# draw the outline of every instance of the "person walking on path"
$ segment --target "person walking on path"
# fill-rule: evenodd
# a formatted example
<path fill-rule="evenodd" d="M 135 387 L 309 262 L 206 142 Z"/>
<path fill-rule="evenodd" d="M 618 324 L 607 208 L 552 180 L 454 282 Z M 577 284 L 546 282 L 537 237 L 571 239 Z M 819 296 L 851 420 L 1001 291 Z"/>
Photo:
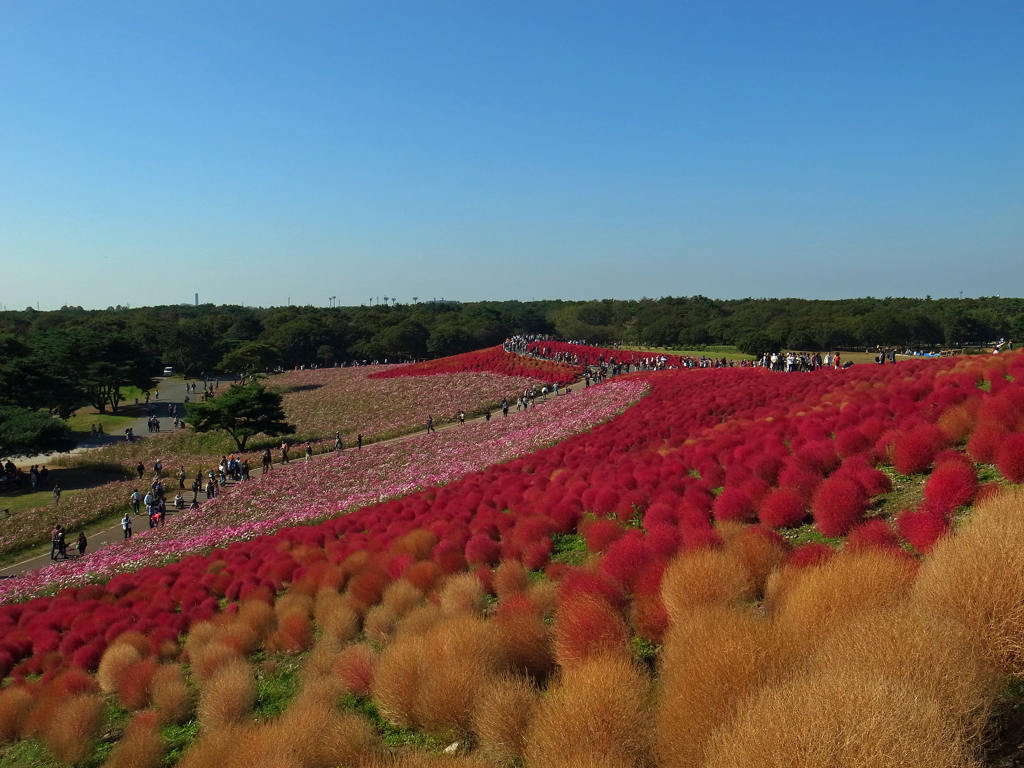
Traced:
<path fill-rule="evenodd" d="M 60 499 L 62 491 L 59 485 L 55 485 L 52 492 L 55 500 L 55 504 L 59 504 Z"/>
<path fill-rule="evenodd" d="M 137 474 L 140 481 L 142 480 L 145 472 L 145 468 L 144 464 L 140 461 L 137 466 L 136 469 Z"/>
<path fill-rule="evenodd" d="M 311 444 L 311 442 L 307 442 L 305 452 L 305 456 L 307 463 L 313 456 L 313 450 Z"/>
<path fill-rule="evenodd" d="M 60 549 L 60 544 L 63 538 L 62 525 L 56 524 L 51 534 L 51 547 L 50 560 L 57 560 L 56 556 Z"/>
<path fill-rule="evenodd" d="M 271 452 L 269 448 L 264 450 L 262 457 L 262 473 L 265 474 L 271 469 L 272 465 L 272 457 Z"/>
<path fill-rule="evenodd" d="M 131 493 L 130 499 L 132 506 L 133 514 L 138 515 L 140 511 L 140 504 L 142 498 L 137 488 Z"/>
<path fill-rule="evenodd" d="M 433 422 L 432 415 L 428 415 L 428 418 L 426 422 L 426 430 L 428 434 L 435 431 Z"/>
<path fill-rule="evenodd" d="M 185 485 L 186 475 L 183 465 L 182 465 L 177 476 L 179 481 L 179 485 L 180 489 L 185 489 Z"/>
<path fill-rule="evenodd" d="M 503 417 L 508 417 L 509 405 L 507 398 L 504 398 L 502 402 L 502 409 Z"/>
<path fill-rule="evenodd" d="M 339 432 L 337 433 L 335 443 L 335 451 L 339 451 L 343 450 L 343 442 Z"/>
<path fill-rule="evenodd" d="M 363 440 L 363 436 L 360 432 L 357 436 L 357 450 L 361 450 Z"/>
<path fill-rule="evenodd" d="M 288 452 L 288 448 L 287 443 L 283 441 L 280 448 L 282 457 L 281 463 L 285 464 L 289 463 Z"/>
<path fill-rule="evenodd" d="M 88 541 L 83 530 L 79 535 L 77 541 L 77 549 L 80 557 L 84 556 L 87 547 Z"/>
<path fill-rule="evenodd" d="M 126 540 L 132 538 L 132 519 L 130 514 L 126 513 L 121 522 L 124 534 L 124 539 Z"/>

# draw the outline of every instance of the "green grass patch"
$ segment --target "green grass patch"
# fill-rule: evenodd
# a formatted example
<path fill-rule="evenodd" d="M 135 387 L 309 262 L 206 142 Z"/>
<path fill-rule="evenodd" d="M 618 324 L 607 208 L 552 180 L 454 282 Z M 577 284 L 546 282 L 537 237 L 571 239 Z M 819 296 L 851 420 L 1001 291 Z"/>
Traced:
<path fill-rule="evenodd" d="M 161 734 L 168 751 L 164 762 L 164 766 L 173 766 L 179 761 L 183 754 L 199 737 L 199 725 L 197 721 L 192 720 L 182 725 L 166 725 L 161 728 Z"/>
<path fill-rule="evenodd" d="M 67 421 L 69 428 L 77 435 L 89 435 L 92 425 L 102 426 L 104 433 L 108 435 L 119 434 L 123 436 L 124 429 L 134 423 L 140 416 L 133 415 L 85 413 L 79 412 L 71 416 Z"/>
<path fill-rule="evenodd" d="M 340 702 L 342 708 L 359 714 L 367 718 L 382 733 L 382 742 L 391 749 L 398 749 L 412 747 L 434 753 L 438 753 L 450 743 L 446 740 L 442 740 L 416 730 L 393 725 L 380 715 L 371 699 L 364 697 L 358 697 L 352 694 L 346 694 Z"/>
<path fill-rule="evenodd" d="M 812 522 L 808 522 L 798 527 L 785 530 L 781 532 L 788 541 L 795 546 L 811 543 L 816 543 L 825 544 L 834 548 L 838 547 L 843 541 L 843 537 L 826 537 L 817 530 Z"/>
<path fill-rule="evenodd" d="M 574 565 L 581 565 L 589 555 L 585 541 L 580 534 L 557 533 L 552 536 L 553 545 L 551 561 Z"/>
<path fill-rule="evenodd" d="M 275 655 L 269 659 L 277 665 L 272 673 L 265 675 L 263 666 L 258 664 L 258 658 L 263 654 L 258 654 L 253 657 L 261 671 L 257 679 L 257 699 L 253 711 L 258 717 L 271 718 L 280 716 L 294 698 L 300 688 L 299 670 L 307 653 L 299 656 Z"/>

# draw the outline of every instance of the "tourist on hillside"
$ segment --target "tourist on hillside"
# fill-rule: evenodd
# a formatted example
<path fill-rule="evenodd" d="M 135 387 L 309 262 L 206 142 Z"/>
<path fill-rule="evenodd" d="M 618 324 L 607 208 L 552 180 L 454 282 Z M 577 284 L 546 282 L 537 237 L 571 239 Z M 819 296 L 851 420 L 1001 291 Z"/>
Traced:
<path fill-rule="evenodd" d="M 311 442 L 307 442 L 305 453 L 306 462 L 310 461 L 313 456 L 313 450 L 311 444 Z"/>
<path fill-rule="evenodd" d="M 126 513 L 126 515 L 122 518 L 121 522 L 124 534 L 124 539 L 130 539 L 132 535 L 132 521 L 130 513 Z"/>
<path fill-rule="evenodd" d="M 243 459 L 240 470 L 241 474 L 241 480 L 244 482 L 250 480 L 250 467 L 249 463 L 247 459 Z"/>
<path fill-rule="evenodd" d="M 507 417 L 509 409 L 509 404 L 507 398 L 504 398 L 502 402 L 502 409 L 503 417 Z"/>
<path fill-rule="evenodd" d="M 285 464 L 289 463 L 288 452 L 288 448 L 287 443 L 283 441 L 280 446 L 281 456 L 281 463 Z"/>
<path fill-rule="evenodd" d="M 55 502 L 55 504 L 59 504 L 60 499 L 62 491 L 59 485 L 55 485 L 52 492 Z"/>
<path fill-rule="evenodd" d="M 184 499 L 180 491 L 176 495 L 173 503 L 175 509 L 180 510 L 184 508 Z"/>
<path fill-rule="evenodd" d="M 142 497 L 137 488 L 136 488 L 130 496 L 130 501 L 132 505 L 133 514 L 138 515 L 140 510 L 140 505 Z"/>
<path fill-rule="evenodd" d="M 343 442 L 340 433 L 336 433 L 335 450 L 339 451 L 343 450 Z"/>
<path fill-rule="evenodd" d="M 267 473 L 271 469 L 272 465 L 272 457 L 271 452 L 269 448 L 264 450 L 262 457 L 262 470 L 263 474 Z"/>
<path fill-rule="evenodd" d="M 363 441 L 363 436 L 360 432 L 357 436 L 357 450 L 361 450 L 362 445 Z"/>
<path fill-rule="evenodd" d="M 88 542 L 84 531 L 79 533 L 76 545 L 78 552 L 80 557 L 84 556 L 87 546 Z"/>
<path fill-rule="evenodd" d="M 179 489 L 185 489 L 185 483 L 187 475 L 182 464 L 179 470 L 179 472 L 177 476 L 179 481 Z"/>
<path fill-rule="evenodd" d="M 428 434 L 435 431 L 432 415 L 428 415 L 428 418 L 426 424 L 426 430 Z"/>

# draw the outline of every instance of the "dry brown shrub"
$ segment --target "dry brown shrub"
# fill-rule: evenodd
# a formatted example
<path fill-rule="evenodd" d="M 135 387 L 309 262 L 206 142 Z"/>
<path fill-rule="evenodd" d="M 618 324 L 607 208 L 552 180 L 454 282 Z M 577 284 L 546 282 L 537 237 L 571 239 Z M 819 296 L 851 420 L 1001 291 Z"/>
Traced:
<path fill-rule="evenodd" d="M 661 694 L 657 703 L 655 743 L 660 766 L 676 768 L 702 766 L 706 760 L 705 747 L 711 732 L 732 720 L 745 696 L 774 679 L 777 670 L 770 660 L 772 634 L 769 622 L 747 609 L 724 606 L 691 609 L 687 621 L 669 628 L 659 659 Z"/>
<path fill-rule="evenodd" d="M 478 617 L 462 614 L 450 617 L 439 623 L 423 640 L 422 667 L 420 673 L 416 705 L 416 720 L 428 732 L 444 736 L 458 736 L 471 732 L 473 712 L 478 695 L 496 674 L 504 669 L 506 660 L 492 624 Z"/>
<path fill-rule="evenodd" d="M 757 526 L 742 525 L 736 535 L 726 539 L 726 552 L 736 558 L 752 579 L 757 593 L 763 593 L 769 574 L 784 565 L 790 553 L 786 545 L 765 535 L 759 531 Z"/>
<path fill-rule="evenodd" d="M 150 653 L 150 646 L 149 641 L 146 636 L 139 632 L 134 630 L 130 630 L 120 634 L 112 641 L 111 646 L 120 645 L 129 645 L 135 648 L 141 658 L 146 658 Z"/>
<path fill-rule="evenodd" d="M 386 645 L 390 640 L 396 629 L 400 618 L 387 604 L 379 604 L 372 607 L 367 611 L 364 621 L 364 631 L 368 640 L 379 645 Z"/>
<path fill-rule="evenodd" d="M 259 632 L 249 624 L 239 620 L 237 620 L 221 627 L 216 637 L 215 641 L 234 649 L 242 656 L 248 656 L 258 649 L 262 638 Z"/>
<path fill-rule="evenodd" d="M 493 582 L 495 593 L 500 601 L 511 595 L 523 592 L 528 588 L 528 577 L 526 569 L 519 560 L 502 560 L 494 573 Z"/>
<path fill-rule="evenodd" d="M 493 620 L 496 633 L 509 664 L 516 671 L 542 682 L 552 671 L 555 664 L 552 628 L 546 625 L 539 615 L 528 613 L 513 613 L 506 615 L 499 615 Z"/>
<path fill-rule="evenodd" d="M 395 635 L 397 637 L 407 637 L 423 635 L 430 631 L 442 618 L 442 613 L 440 607 L 431 603 L 413 608 L 398 625 Z"/>
<path fill-rule="evenodd" d="M 332 591 L 320 590 L 317 594 L 314 609 L 314 619 L 324 634 L 329 634 L 342 643 L 350 642 L 360 632 L 360 614 L 351 606 L 351 601 L 342 595 Z"/>
<path fill-rule="evenodd" d="M 957 444 L 972 433 L 977 423 L 977 408 L 966 407 L 962 404 L 948 408 L 937 420 L 937 424 L 951 444 Z"/>
<path fill-rule="evenodd" d="M 265 744 L 262 734 L 265 728 L 250 723 L 245 724 L 227 724 L 216 730 L 205 732 L 186 750 L 174 768 L 242 768 L 269 765 L 260 761 L 258 750 L 263 749 Z M 301 768 L 296 763 L 288 768 Z M 250 761 L 243 764 L 243 760 Z"/>
<path fill-rule="evenodd" d="M 959 728 L 968 742 L 980 745 L 1000 681 L 995 670 L 977 656 L 970 633 L 961 625 L 910 603 L 902 602 L 859 615 L 825 638 L 806 669 L 822 674 L 847 672 L 851 677 L 866 669 L 889 680 L 899 680 L 942 706 L 948 721 L 959 723 Z"/>
<path fill-rule="evenodd" d="M 538 610 L 542 616 L 547 617 L 553 616 L 556 610 L 557 604 L 557 599 L 558 585 L 550 581 L 544 580 L 535 583 L 528 588 L 527 594 L 532 603 L 537 606 Z"/>
<path fill-rule="evenodd" d="M 166 748 L 160 732 L 160 721 L 155 712 L 145 711 L 137 714 L 130 720 L 123 735 L 114 747 L 108 760 L 103 764 L 103 768 L 161 768 Z"/>
<path fill-rule="evenodd" d="M 721 549 L 701 549 L 683 553 L 671 562 L 664 574 L 662 582 L 662 598 L 671 623 L 677 624 L 685 620 L 688 613 L 695 608 L 731 604 L 752 599 L 756 593 L 756 584 L 734 554 Z"/>
<path fill-rule="evenodd" d="M 300 670 L 300 678 L 306 683 L 320 678 L 333 676 L 333 670 L 337 657 L 343 649 L 343 645 L 331 636 L 325 634 L 314 646 L 306 658 Z"/>
<path fill-rule="evenodd" d="M 439 594 L 441 610 L 446 615 L 450 616 L 458 614 L 482 614 L 485 603 L 485 593 L 482 584 L 474 573 L 463 573 L 451 577 L 446 581 Z"/>
<path fill-rule="evenodd" d="M 167 639 L 160 642 L 156 656 L 157 660 L 161 662 L 167 662 L 177 660 L 181 652 L 181 648 L 178 641 Z"/>
<path fill-rule="evenodd" d="M 829 766 L 833 768 L 964 768 L 975 765 L 969 744 L 964 741 L 955 724 L 948 721 L 942 706 L 905 681 L 889 679 L 865 669 L 852 676 L 840 671 L 817 675 L 802 674 L 773 686 L 767 686 L 745 703 L 731 725 L 713 734 L 708 745 L 708 768 L 791 768 L 803 766 Z"/>
<path fill-rule="evenodd" d="M 377 655 L 371 647 L 362 643 L 346 646 L 336 658 L 333 673 L 343 686 L 345 690 L 360 696 L 368 695 L 372 686 L 377 662 Z"/>
<path fill-rule="evenodd" d="M 416 560 L 425 560 L 431 557 L 434 548 L 438 542 L 438 537 L 428 529 L 418 529 L 410 532 L 399 539 L 391 547 L 392 555 L 409 554 Z"/>
<path fill-rule="evenodd" d="M 473 717 L 473 730 L 477 737 L 481 752 L 489 760 L 502 765 L 522 761 L 526 733 L 530 717 L 537 700 L 537 691 L 530 680 L 522 676 L 505 674 L 495 678 L 484 687 L 479 696 Z"/>
<path fill-rule="evenodd" d="M 1024 675 L 1024 516 L 1024 491 L 1015 489 L 978 504 L 975 508 L 968 523 L 953 536 L 944 537 L 925 560 L 913 592 L 913 599 L 928 610 L 960 623 L 968 629 L 979 652 L 1005 674 Z"/>
<path fill-rule="evenodd" d="M 352 713 L 339 713 L 321 696 L 299 695 L 272 727 L 269 754 L 293 760 L 300 766 L 348 766 L 361 765 L 363 760 L 379 751 L 379 737 L 369 720 Z"/>
<path fill-rule="evenodd" d="M 393 582 L 386 587 L 382 596 L 382 604 L 387 607 L 398 617 L 404 616 L 424 599 L 425 595 L 423 591 L 419 589 L 404 579 L 400 579 Z"/>
<path fill-rule="evenodd" d="M 134 664 L 141 660 L 142 656 L 132 644 L 113 644 L 107 648 L 102 657 L 97 670 L 97 679 L 102 691 L 106 693 L 112 693 L 116 692 L 126 671 Z"/>
<path fill-rule="evenodd" d="M 34 703 L 33 693 L 25 685 L 13 685 L 0 690 L 0 743 L 17 739 L 21 733 L 24 721 Z"/>
<path fill-rule="evenodd" d="M 155 658 L 145 658 L 132 664 L 124 670 L 120 677 L 117 690 L 117 698 L 122 706 L 130 710 L 138 710 L 148 706 L 150 699 L 150 690 L 152 678 L 159 665 Z"/>
<path fill-rule="evenodd" d="M 176 664 L 167 664 L 158 668 L 154 674 L 150 685 L 153 705 L 161 720 L 165 724 L 180 724 L 186 722 L 190 717 L 194 709 L 194 704 L 180 665 Z"/>
<path fill-rule="evenodd" d="M 183 651 L 183 661 L 190 663 L 192 656 L 196 651 L 210 642 L 215 638 L 219 631 L 218 625 L 210 621 L 203 621 L 192 625 L 185 639 Z"/>
<path fill-rule="evenodd" d="M 251 710 L 256 699 L 255 670 L 251 664 L 236 658 L 222 665 L 201 689 L 198 710 L 198 719 L 205 733 L 212 732 L 228 724 L 240 722 Z"/>
<path fill-rule="evenodd" d="M 237 621 L 249 626 L 259 638 L 264 639 L 276 626 L 276 616 L 273 608 L 262 600 L 249 599 L 240 602 L 237 617 Z"/>
<path fill-rule="evenodd" d="M 532 768 L 563 768 L 568 765 L 621 766 L 630 768 L 652 766 L 650 680 L 632 663 L 616 656 L 596 656 L 585 660 L 571 669 L 566 670 L 536 707 L 527 733 L 524 762 Z"/>
<path fill-rule="evenodd" d="M 421 671 L 421 637 L 411 635 L 397 639 L 384 649 L 378 661 L 371 689 L 372 696 L 381 715 L 393 724 L 409 728 L 415 724 L 416 703 Z"/>
<path fill-rule="evenodd" d="M 232 661 L 240 660 L 241 656 L 235 649 L 218 642 L 213 642 L 202 646 L 191 653 L 191 672 L 197 683 L 202 686 L 211 679 L 220 667 Z"/>
<path fill-rule="evenodd" d="M 796 658 L 812 653 L 820 639 L 862 611 L 882 607 L 899 599 L 909 591 L 915 577 L 916 565 L 911 559 L 874 549 L 857 552 L 841 552 L 820 565 L 802 568 L 790 581 L 784 593 L 773 593 L 769 607 L 777 632 L 777 639 L 781 652 Z M 790 576 L 788 567 L 777 573 L 783 579 Z"/>
<path fill-rule="evenodd" d="M 54 717 L 47 725 L 42 735 L 44 743 L 58 761 L 69 764 L 81 761 L 91 755 L 101 732 L 106 704 L 102 697 L 95 694 L 79 694 L 66 699 L 59 707 Z"/>
<path fill-rule="evenodd" d="M 298 613 L 308 617 L 312 616 L 314 605 L 314 598 L 309 595 L 288 592 L 278 597 L 274 605 L 274 611 L 279 621 L 289 614 Z"/>

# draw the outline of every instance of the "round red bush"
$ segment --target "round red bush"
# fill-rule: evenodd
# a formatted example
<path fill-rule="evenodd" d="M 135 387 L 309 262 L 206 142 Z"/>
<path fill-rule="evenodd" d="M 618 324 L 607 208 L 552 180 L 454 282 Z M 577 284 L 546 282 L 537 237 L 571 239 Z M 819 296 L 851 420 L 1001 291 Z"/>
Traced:
<path fill-rule="evenodd" d="M 939 464 L 929 477 L 924 489 L 924 497 L 928 507 L 943 514 L 950 514 L 959 507 L 969 504 L 973 499 L 977 491 L 978 483 L 977 476 L 973 466 L 959 461 L 948 460 Z"/>
<path fill-rule="evenodd" d="M 793 489 L 781 488 L 769 493 L 762 502 L 759 511 L 759 518 L 762 523 L 774 527 L 790 527 L 798 525 L 803 521 L 807 514 L 807 508 L 802 495 Z"/>
<path fill-rule="evenodd" d="M 1003 440 L 996 454 L 996 464 L 1003 477 L 1014 483 L 1024 483 L 1024 433 L 1016 433 L 1006 436 Z"/>

